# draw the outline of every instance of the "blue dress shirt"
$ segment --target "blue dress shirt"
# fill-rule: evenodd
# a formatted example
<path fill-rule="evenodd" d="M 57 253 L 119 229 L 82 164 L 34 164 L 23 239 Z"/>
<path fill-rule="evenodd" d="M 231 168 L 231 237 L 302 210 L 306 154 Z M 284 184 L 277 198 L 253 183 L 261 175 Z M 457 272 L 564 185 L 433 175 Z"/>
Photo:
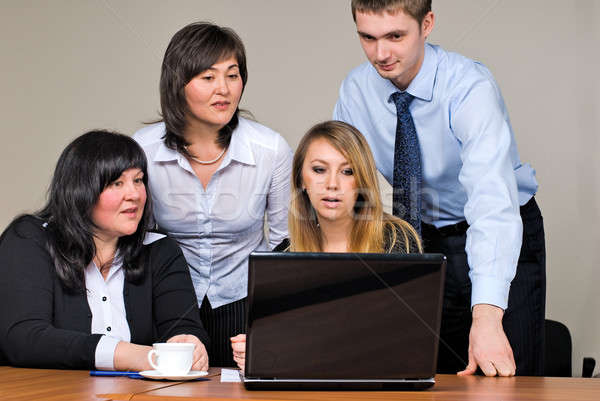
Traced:
<path fill-rule="evenodd" d="M 501 93 L 490 71 L 483 65 L 460 55 L 446 51 L 438 46 L 426 44 L 423 64 L 406 91 L 415 97 L 410 107 L 421 149 L 423 182 L 422 189 L 423 221 L 439 228 L 465 220 L 469 223 L 466 247 L 472 285 L 472 305 L 483 303 L 495 305 L 506 310 L 510 285 L 515 274 L 522 241 L 522 223 L 519 210 L 537 191 L 535 172 L 530 165 L 521 163 L 506 108 Z M 396 107 L 389 97 L 399 90 L 392 82 L 381 77 L 370 63 L 364 63 L 352 71 L 342 83 L 333 118 L 353 125 L 363 133 L 371 147 L 378 169 L 389 182 L 393 183 L 393 164 L 395 135 L 397 122 Z"/>

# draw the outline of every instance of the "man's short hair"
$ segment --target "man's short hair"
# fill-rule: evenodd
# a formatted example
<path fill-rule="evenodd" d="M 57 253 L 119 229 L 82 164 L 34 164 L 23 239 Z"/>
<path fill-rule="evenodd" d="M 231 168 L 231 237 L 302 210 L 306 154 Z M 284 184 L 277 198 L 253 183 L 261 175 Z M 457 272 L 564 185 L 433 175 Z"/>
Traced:
<path fill-rule="evenodd" d="M 385 12 L 394 13 L 401 10 L 412 17 L 421 25 L 424 18 L 431 10 L 432 0 L 351 0 L 352 13 L 354 21 L 356 21 L 356 12 L 367 13 L 375 13 L 379 14 Z"/>

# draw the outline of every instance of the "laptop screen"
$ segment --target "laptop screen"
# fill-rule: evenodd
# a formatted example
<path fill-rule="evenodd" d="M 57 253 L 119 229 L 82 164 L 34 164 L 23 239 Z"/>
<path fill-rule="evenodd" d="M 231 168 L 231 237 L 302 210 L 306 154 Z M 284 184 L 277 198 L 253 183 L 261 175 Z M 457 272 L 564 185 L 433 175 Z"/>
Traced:
<path fill-rule="evenodd" d="M 306 253 L 253 253 L 250 257 L 249 269 L 246 373 L 247 377 L 290 379 L 374 379 L 429 378 L 435 375 L 442 300 L 445 259 L 444 255 L 344 254 Z"/>

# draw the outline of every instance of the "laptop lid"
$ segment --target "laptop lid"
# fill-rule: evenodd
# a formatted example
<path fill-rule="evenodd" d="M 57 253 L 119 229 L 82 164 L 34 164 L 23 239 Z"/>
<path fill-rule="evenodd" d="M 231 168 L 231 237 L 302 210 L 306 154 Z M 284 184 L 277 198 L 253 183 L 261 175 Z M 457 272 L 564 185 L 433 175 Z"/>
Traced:
<path fill-rule="evenodd" d="M 421 254 L 291 253 L 254 252 L 249 257 L 249 268 L 246 365 L 245 377 L 270 379 L 369 380 L 430 378 L 435 376 L 446 258 L 440 254 Z"/>

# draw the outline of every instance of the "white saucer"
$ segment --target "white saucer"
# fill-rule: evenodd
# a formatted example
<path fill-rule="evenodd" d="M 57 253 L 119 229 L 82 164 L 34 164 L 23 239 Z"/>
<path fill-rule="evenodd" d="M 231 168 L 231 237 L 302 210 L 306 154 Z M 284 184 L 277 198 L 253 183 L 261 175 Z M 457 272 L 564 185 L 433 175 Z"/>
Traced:
<path fill-rule="evenodd" d="M 202 377 L 208 375 L 208 371 L 196 371 L 192 370 L 185 375 L 167 375 L 163 374 L 156 370 L 148 370 L 139 372 L 140 375 L 147 378 L 161 380 L 168 380 L 181 381 L 190 380 Z"/>

